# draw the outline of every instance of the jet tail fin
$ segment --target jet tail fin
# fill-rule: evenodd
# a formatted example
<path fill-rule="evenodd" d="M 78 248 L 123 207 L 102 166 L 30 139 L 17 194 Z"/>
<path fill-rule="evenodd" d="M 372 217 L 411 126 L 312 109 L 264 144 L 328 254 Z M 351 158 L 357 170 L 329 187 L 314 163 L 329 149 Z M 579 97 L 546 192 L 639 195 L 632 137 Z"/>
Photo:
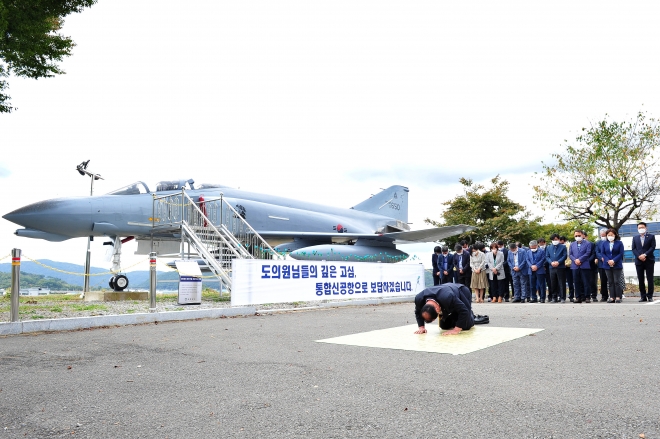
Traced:
<path fill-rule="evenodd" d="M 368 199 L 352 207 L 352 209 L 390 217 L 404 222 L 408 222 L 408 200 L 409 188 L 402 186 L 396 185 L 388 188 L 372 196 Z"/>

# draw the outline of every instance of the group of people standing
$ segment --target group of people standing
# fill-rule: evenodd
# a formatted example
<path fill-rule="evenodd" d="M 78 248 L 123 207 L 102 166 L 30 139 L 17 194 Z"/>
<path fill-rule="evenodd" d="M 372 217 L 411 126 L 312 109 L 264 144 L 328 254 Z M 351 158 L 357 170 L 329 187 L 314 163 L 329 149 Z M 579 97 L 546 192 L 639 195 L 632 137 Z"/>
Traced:
<path fill-rule="evenodd" d="M 509 302 L 511 291 L 514 303 L 543 303 L 547 302 L 564 303 L 567 298 L 574 303 L 589 303 L 598 300 L 598 277 L 600 281 L 601 302 L 620 303 L 623 297 L 624 278 L 623 271 L 624 246 L 616 229 L 600 229 L 600 239 L 595 242 L 590 242 L 583 230 L 575 230 L 574 239 L 568 246 L 566 237 L 553 234 L 548 245 L 544 238 L 531 241 L 528 248 L 518 243 L 510 243 L 507 248 L 502 241 L 493 242 L 488 249 L 480 241 L 469 247 L 465 240 L 456 245 L 454 254 L 450 253 L 447 246 L 436 246 L 432 258 L 434 285 L 452 282 L 462 284 L 474 291 L 477 303 L 486 302 L 485 294 L 488 289 L 488 302 Z M 640 290 L 640 302 L 653 301 L 653 281 L 656 243 L 655 236 L 647 233 L 647 224 L 641 221 L 638 225 L 638 235 L 633 238 L 632 247 Z"/>

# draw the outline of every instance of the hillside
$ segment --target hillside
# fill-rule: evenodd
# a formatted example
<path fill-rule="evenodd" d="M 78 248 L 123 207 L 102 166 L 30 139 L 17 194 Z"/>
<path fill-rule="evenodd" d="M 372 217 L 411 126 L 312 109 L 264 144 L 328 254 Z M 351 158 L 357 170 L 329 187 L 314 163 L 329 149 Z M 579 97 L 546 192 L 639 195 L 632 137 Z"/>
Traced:
<path fill-rule="evenodd" d="M 21 273 L 21 288 L 29 288 L 36 287 L 47 288 L 56 291 L 81 291 L 83 286 L 72 285 L 65 282 L 60 279 L 22 272 Z M 0 289 L 7 289 L 11 288 L 11 273 L 0 273 Z"/>

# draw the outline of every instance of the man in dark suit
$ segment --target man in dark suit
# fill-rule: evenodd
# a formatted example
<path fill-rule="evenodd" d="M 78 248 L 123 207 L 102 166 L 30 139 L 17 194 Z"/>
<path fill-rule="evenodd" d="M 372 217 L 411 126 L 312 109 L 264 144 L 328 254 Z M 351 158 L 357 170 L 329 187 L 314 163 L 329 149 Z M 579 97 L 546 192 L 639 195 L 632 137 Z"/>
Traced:
<path fill-rule="evenodd" d="M 609 297 L 608 290 L 608 286 L 607 271 L 605 268 L 605 262 L 603 262 L 604 256 L 604 246 L 609 245 L 607 239 L 606 235 L 607 229 L 601 227 L 600 232 L 600 240 L 596 244 L 596 255 L 598 267 L 598 272 L 600 280 L 600 284 L 601 302 L 607 302 Z M 593 300 L 596 301 L 597 297 L 596 290 L 592 294 Z"/>
<path fill-rule="evenodd" d="M 472 328 L 475 323 L 475 317 L 471 308 L 471 303 L 472 295 L 469 289 L 463 285 L 451 283 L 425 289 L 416 295 L 415 300 L 415 315 L 418 326 L 418 330 L 414 333 L 419 334 L 426 333 L 425 323 L 431 323 L 440 315 L 440 328 L 446 330 L 442 335 L 453 335 Z"/>
<path fill-rule="evenodd" d="M 441 253 L 438 257 L 437 262 L 439 273 L 440 279 L 440 283 L 443 284 L 454 282 L 453 275 L 453 255 L 449 253 L 447 245 L 441 248 Z"/>
<path fill-rule="evenodd" d="M 569 246 L 569 257 L 571 261 L 571 270 L 573 274 L 573 278 L 575 285 L 575 303 L 591 303 L 591 288 L 592 272 L 591 268 L 593 264 L 592 251 L 593 244 L 585 239 L 585 232 L 577 229 L 574 233 L 575 241 Z"/>
<path fill-rule="evenodd" d="M 441 254 L 441 247 L 437 245 L 434 249 L 434 252 L 432 256 L 432 273 L 433 277 L 434 285 L 435 286 L 439 285 L 440 281 L 440 275 L 439 271 L 440 271 L 437 263 L 439 255 Z"/>
<path fill-rule="evenodd" d="M 558 234 L 553 234 L 551 237 L 552 244 L 546 248 L 546 259 L 549 265 L 549 276 L 551 280 L 551 287 L 549 297 L 551 301 L 564 303 L 566 299 L 566 288 L 565 263 L 567 256 L 567 249 L 565 245 L 560 243 L 560 238 Z"/>
<path fill-rule="evenodd" d="M 570 302 L 574 302 L 574 283 L 572 270 L 568 266 L 565 270 L 566 283 L 568 286 L 568 293 Z M 567 258 L 568 260 L 568 247 L 566 244 L 567 238 L 561 235 L 559 239 L 560 240 L 560 244 L 566 246 Z M 566 284 L 562 287 L 563 297 L 566 297 Z M 570 259 L 569 262 L 570 265 Z"/>
<path fill-rule="evenodd" d="M 528 297 L 529 279 L 527 257 L 525 250 L 523 248 L 519 248 L 515 243 L 509 244 L 508 260 L 508 264 L 510 268 L 514 284 L 514 298 L 512 303 L 524 303 Z"/>
<path fill-rule="evenodd" d="M 598 280 L 598 266 L 597 249 L 601 241 L 597 239 L 596 241 L 592 243 L 592 248 L 590 258 L 590 263 L 592 267 L 591 274 L 590 291 L 591 289 L 591 300 L 595 303 L 597 302 L 597 298 L 598 290 L 597 286 Z"/>
<path fill-rule="evenodd" d="M 655 258 L 654 252 L 656 247 L 656 241 L 655 236 L 647 233 L 647 225 L 643 222 L 639 222 L 638 227 L 639 235 L 634 237 L 632 243 L 632 252 L 635 258 L 635 266 L 638 278 L 640 294 L 640 302 L 653 301 L 654 286 L 653 282 Z M 645 276 L 648 283 L 648 293 L 645 284 Z"/>
<path fill-rule="evenodd" d="M 456 282 L 460 284 L 465 285 L 469 290 L 470 286 L 471 273 L 470 260 L 470 255 L 468 251 L 463 248 L 460 244 L 456 244 L 453 263 L 453 267 L 455 271 L 456 277 Z"/>
<path fill-rule="evenodd" d="M 504 256 L 504 263 L 503 267 L 505 274 L 506 286 L 503 297 L 505 302 L 509 302 L 510 292 L 514 291 L 513 290 L 513 279 L 511 275 L 510 267 L 508 263 L 508 254 L 509 252 L 505 245 L 503 241 L 499 240 L 497 243 L 498 247 L 498 251 L 502 252 Z"/>

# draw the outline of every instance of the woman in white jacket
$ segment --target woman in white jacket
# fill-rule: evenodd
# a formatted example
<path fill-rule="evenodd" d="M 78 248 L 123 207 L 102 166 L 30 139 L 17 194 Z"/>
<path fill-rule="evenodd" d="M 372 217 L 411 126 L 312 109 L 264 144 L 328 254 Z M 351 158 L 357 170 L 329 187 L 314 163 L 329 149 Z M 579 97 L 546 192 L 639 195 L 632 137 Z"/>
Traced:
<path fill-rule="evenodd" d="M 505 290 L 507 288 L 505 274 L 503 264 L 504 266 L 504 254 L 499 250 L 496 242 L 491 245 L 491 251 L 486 254 L 486 258 L 487 272 L 490 285 L 491 303 L 496 303 L 494 302 L 502 303 Z"/>

